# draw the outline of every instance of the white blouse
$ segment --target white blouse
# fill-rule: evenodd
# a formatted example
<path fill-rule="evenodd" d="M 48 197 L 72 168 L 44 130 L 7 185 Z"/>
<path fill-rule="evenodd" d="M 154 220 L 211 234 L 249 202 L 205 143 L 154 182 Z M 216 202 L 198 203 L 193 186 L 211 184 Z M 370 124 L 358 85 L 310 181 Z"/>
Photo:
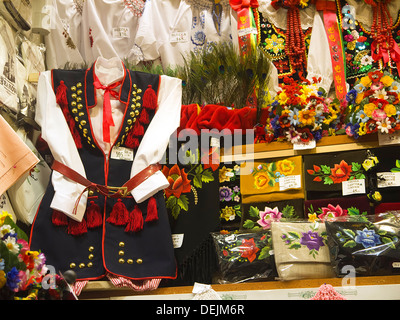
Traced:
<path fill-rule="evenodd" d="M 158 95 L 158 108 L 142 139 L 133 160 L 131 171 L 131 178 L 149 165 L 158 162 L 162 159 L 172 133 L 178 128 L 180 121 L 181 98 L 182 94 L 181 80 L 163 75 L 160 79 Z M 54 159 L 64 164 L 86 177 L 85 171 L 76 146 L 60 107 L 57 104 L 51 81 L 51 72 L 47 71 L 40 74 L 38 86 L 38 102 L 35 121 L 41 126 L 43 139 L 48 143 Z M 81 221 L 86 210 L 87 192 L 83 194 L 78 205 L 76 215 L 72 213 L 76 202 L 85 187 L 70 180 L 54 170 L 52 177 L 52 181 L 55 193 L 51 204 L 51 208 L 61 211 L 74 220 Z M 117 137 L 117 133 L 122 122 L 124 105 L 111 96 L 112 114 L 115 126 L 111 133 L 111 144 L 104 143 L 102 136 L 103 101 L 102 97 L 103 91 L 99 88 L 96 92 L 97 96 L 97 105 L 90 112 L 93 134 L 106 155 L 108 160 L 111 147 Z M 102 84 L 110 84 L 124 77 L 121 60 L 117 58 L 110 59 L 98 58 L 95 65 L 95 73 Z M 145 200 L 157 192 L 166 188 L 169 184 L 163 173 L 160 170 L 130 192 L 137 203 Z"/>

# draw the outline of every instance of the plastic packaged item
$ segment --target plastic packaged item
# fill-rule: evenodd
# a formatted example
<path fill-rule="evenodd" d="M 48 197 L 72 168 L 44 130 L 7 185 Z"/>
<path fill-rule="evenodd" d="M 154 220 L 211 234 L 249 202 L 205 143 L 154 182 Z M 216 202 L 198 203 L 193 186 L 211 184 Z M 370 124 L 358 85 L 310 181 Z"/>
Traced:
<path fill-rule="evenodd" d="M 331 266 L 330 261 L 329 250 L 327 244 L 327 236 L 324 223 L 316 222 L 298 222 L 272 222 L 271 228 L 276 268 L 279 276 L 279 280 L 288 280 L 318 278 L 327 278 L 334 277 L 334 273 Z"/>
<path fill-rule="evenodd" d="M 218 258 L 218 262 L 220 271 L 217 279 L 219 283 L 236 283 L 248 281 L 263 281 L 274 280 L 276 276 L 276 271 L 272 246 L 271 235 L 270 231 L 263 231 L 259 232 L 253 232 L 237 233 L 233 232 L 225 234 L 217 233 L 211 233 L 215 245 Z"/>
<path fill-rule="evenodd" d="M 357 217 L 343 217 L 330 221 L 325 222 L 332 265 L 337 276 L 342 277 L 354 271 L 354 276 L 372 276 L 395 275 L 400 274 L 400 224 L 399 215 L 393 214 L 378 214 L 380 215 Z"/>

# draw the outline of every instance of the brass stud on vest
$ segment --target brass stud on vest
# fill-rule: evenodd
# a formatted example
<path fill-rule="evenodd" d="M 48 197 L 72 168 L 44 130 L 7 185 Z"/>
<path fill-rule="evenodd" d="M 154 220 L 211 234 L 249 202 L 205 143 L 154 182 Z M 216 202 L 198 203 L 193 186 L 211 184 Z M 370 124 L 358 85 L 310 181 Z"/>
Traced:
<path fill-rule="evenodd" d="M 75 263 L 70 263 L 70 268 L 73 269 L 77 266 L 76 265 Z"/>
<path fill-rule="evenodd" d="M 137 259 L 136 262 L 138 264 L 142 264 L 143 262 L 143 260 L 141 259 Z"/>
<path fill-rule="evenodd" d="M 74 86 L 72 86 L 71 89 L 71 91 L 76 91 L 76 87 Z"/>
<path fill-rule="evenodd" d="M 125 262 L 125 260 L 121 258 L 117 261 L 121 264 L 124 264 Z"/>

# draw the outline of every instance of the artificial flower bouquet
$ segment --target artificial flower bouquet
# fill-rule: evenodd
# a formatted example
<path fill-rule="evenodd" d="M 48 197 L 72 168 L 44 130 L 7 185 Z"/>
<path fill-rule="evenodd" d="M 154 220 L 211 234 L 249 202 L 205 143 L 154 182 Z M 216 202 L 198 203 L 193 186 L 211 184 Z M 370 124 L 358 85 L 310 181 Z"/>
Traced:
<path fill-rule="evenodd" d="M 346 129 L 346 134 L 355 138 L 368 134 L 379 132 L 385 134 L 392 133 L 400 129 L 400 102 L 399 98 L 400 88 L 400 81 L 387 72 L 377 71 L 371 71 L 365 76 L 358 80 L 355 84 L 354 88 L 349 91 L 346 96 L 347 104 Z"/>
<path fill-rule="evenodd" d="M 300 83 L 286 77 L 283 83 L 280 85 L 281 89 L 277 94 L 270 107 L 270 117 L 265 129 L 267 133 L 267 142 L 276 141 L 288 141 L 292 143 L 307 143 L 313 140 L 318 141 L 324 136 L 337 134 L 342 127 L 342 117 L 344 106 L 336 99 L 327 98 L 324 89 L 320 88 L 318 84 L 318 79 L 313 79 L 313 82 L 306 82 Z"/>
<path fill-rule="evenodd" d="M 55 301 L 67 297 L 63 295 L 63 291 L 67 286 L 63 279 L 58 275 L 54 275 L 55 279 L 54 284 L 47 289 L 42 287 L 42 281 L 50 269 L 45 265 L 46 259 L 43 253 L 36 251 L 31 251 L 29 247 L 27 235 L 15 224 L 11 217 L 5 210 L 0 215 L 0 300 L 45 300 L 50 299 Z"/>

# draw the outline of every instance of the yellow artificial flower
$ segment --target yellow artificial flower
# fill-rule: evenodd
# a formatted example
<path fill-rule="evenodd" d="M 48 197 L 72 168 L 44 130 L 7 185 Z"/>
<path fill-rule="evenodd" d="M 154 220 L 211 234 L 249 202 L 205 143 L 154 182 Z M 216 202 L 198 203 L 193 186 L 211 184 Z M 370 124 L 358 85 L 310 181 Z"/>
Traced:
<path fill-rule="evenodd" d="M 300 1 L 299 5 L 303 8 L 307 7 L 308 5 L 308 1 L 310 0 L 300 0 Z"/>
<path fill-rule="evenodd" d="M 6 283 L 6 275 L 4 271 L 2 270 L 0 270 L 0 289 L 3 288 Z"/>
<path fill-rule="evenodd" d="M 371 80 L 369 76 L 365 76 L 360 79 L 360 83 L 366 88 L 368 88 L 370 85 L 372 81 Z"/>
<path fill-rule="evenodd" d="M 387 76 L 383 76 L 380 80 L 380 82 L 381 82 L 387 87 L 392 86 L 390 85 L 394 82 L 394 78 L 393 80 L 390 76 L 386 75 Z"/>
<path fill-rule="evenodd" d="M 315 111 L 307 110 L 300 110 L 299 113 L 299 119 L 300 123 L 304 125 L 304 126 L 308 125 L 312 125 L 315 121 Z"/>
<path fill-rule="evenodd" d="M 391 104 L 387 104 L 384 108 L 384 110 L 387 116 L 390 117 L 396 115 L 397 111 L 396 112 L 396 108 L 395 106 Z"/>
<path fill-rule="evenodd" d="M 308 214 L 308 221 L 313 223 L 318 220 L 318 218 L 316 214 L 317 213 L 312 213 L 314 214 Z"/>
<path fill-rule="evenodd" d="M 266 44 L 265 48 L 268 50 L 274 50 L 272 51 L 276 54 L 280 52 L 278 51 L 284 50 L 285 46 L 284 45 L 284 39 L 282 38 L 278 38 L 275 33 L 271 37 L 266 39 Z"/>
<path fill-rule="evenodd" d="M 366 123 L 361 122 L 360 125 L 359 130 L 358 132 L 360 136 L 367 134 L 367 128 Z"/>
<path fill-rule="evenodd" d="M 287 102 L 289 98 L 285 92 L 283 90 L 278 96 L 280 104 L 283 105 L 285 105 Z"/>
<path fill-rule="evenodd" d="M 276 163 L 277 167 L 277 171 L 286 176 L 291 174 L 294 170 L 295 169 L 294 164 L 292 161 L 285 159 L 280 161 L 279 161 Z"/>
<path fill-rule="evenodd" d="M 3 225 L 4 223 L 4 221 L 8 216 L 11 220 L 12 218 L 12 217 L 8 212 L 3 210 L 1 214 L 0 215 L 0 225 Z"/>
<path fill-rule="evenodd" d="M 364 98 L 364 92 L 361 92 L 357 94 L 355 101 L 356 104 L 360 104 L 361 102 Z"/>
<path fill-rule="evenodd" d="M 372 117 L 372 112 L 378 107 L 373 103 L 369 103 L 365 105 L 364 106 L 364 110 L 365 114 L 369 117 Z"/>

